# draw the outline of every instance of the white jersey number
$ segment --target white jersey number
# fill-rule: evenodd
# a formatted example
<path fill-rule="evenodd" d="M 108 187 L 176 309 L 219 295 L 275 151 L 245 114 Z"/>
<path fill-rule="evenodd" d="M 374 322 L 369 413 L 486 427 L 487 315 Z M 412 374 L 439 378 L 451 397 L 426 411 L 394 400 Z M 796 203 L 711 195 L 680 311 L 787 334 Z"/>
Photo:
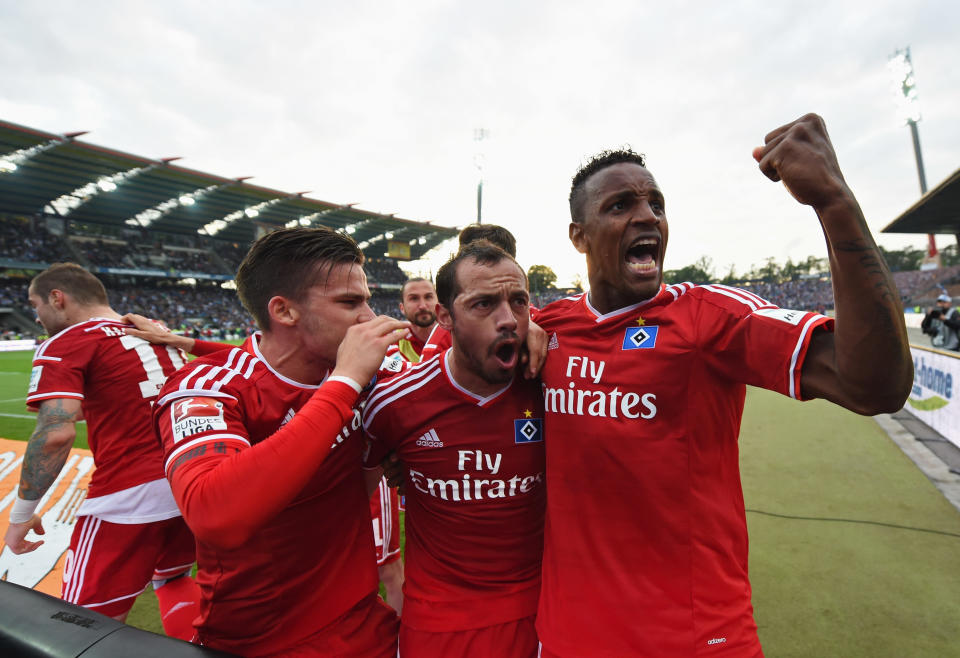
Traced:
<path fill-rule="evenodd" d="M 120 338 L 121 345 L 127 350 L 134 350 L 139 357 L 147 377 L 145 381 L 138 382 L 142 398 L 149 399 L 156 397 L 166 378 L 156 353 L 150 343 L 135 336 L 126 335 Z M 183 366 L 184 362 L 177 350 L 169 346 L 165 346 L 174 368 L 178 369 Z"/>

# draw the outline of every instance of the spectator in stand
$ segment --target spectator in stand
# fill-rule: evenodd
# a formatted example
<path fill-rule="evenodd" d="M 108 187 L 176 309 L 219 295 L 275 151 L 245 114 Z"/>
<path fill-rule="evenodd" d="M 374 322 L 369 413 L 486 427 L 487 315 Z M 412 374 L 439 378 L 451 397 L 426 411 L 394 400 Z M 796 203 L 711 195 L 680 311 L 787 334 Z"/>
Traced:
<path fill-rule="evenodd" d="M 928 311 L 921 324 L 921 331 L 931 337 L 932 346 L 941 349 L 957 351 L 960 347 L 960 311 L 952 307 L 952 298 L 946 294 L 942 294 L 937 299 L 936 306 Z"/>

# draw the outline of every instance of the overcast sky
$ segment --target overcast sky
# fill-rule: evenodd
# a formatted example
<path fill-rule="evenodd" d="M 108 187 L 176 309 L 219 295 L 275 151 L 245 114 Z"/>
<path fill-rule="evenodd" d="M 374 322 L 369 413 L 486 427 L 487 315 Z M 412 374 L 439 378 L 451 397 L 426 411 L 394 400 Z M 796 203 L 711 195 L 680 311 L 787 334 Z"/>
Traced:
<path fill-rule="evenodd" d="M 486 127 L 483 221 L 505 225 L 518 237 L 520 263 L 551 265 L 565 284 L 585 269 L 567 239 L 569 179 L 584 159 L 605 148 L 629 145 L 644 154 L 665 195 L 671 234 L 665 267 L 673 270 L 708 255 L 721 276 L 733 265 L 740 273 L 772 256 L 779 261 L 826 255 L 815 214 L 761 175 L 750 153 L 767 132 L 812 110 L 824 116 L 848 183 L 858 196 L 874 235 L 920 197 L 910 133 L 897 115 L 886 60 L 898 48 L 911 45 L 922 117 L 919 127 L 928 184 L 932 188 L 960 166 L 960 4 L 954 0 L 915 2 L 761 2 L 646 2 L 639 0 L 468 2 L 408 0 L 404 2 L 153 2 L 0 0 L 0 119 L 57 133 L 89 129 L 86 141 L 148 157 L 183 156 L 182 165 L 228 177 L 254 175 L 253 183 L 286 191 L 310 190 L 316 198 L 449 226 L 462 226 L 476 218 L 475 128 Z M 876 236 L 890 249 L 924 245 L 924 236 Z"/>

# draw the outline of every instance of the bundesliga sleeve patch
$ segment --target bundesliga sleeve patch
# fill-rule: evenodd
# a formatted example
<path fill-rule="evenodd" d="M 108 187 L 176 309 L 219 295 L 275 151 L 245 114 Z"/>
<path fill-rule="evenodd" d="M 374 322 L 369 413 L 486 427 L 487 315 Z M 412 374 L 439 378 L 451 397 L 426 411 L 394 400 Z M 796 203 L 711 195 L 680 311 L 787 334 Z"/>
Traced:
<path fill-rule="evenodd" d="M 28 393 L 32 393 L 36 392 L 39 386 L 43 366 L 34 366 L 32 369 L 28 389 Z"/>
<path fill-rule="evenodd" d="M 659 326 L 637 326 L 635 327 L 629 327 L 626 329 L 622 346 L 622 350 L 647 349 L 651 349 L 655 347 Z"/>
<path fill-rule="evenodd" d="M 543 434 L 542 419 L 538 418 L 522 418 L 514 420 L 514 438 L 516 444 L 533 443 L 543 442 Z"/>
<path fill-rule="evenodd" d="M 171 405 L 171 417 L 174 440 L 175 444 L 188 437 L 211 430 L 224 430 L 228 428 L 224 418 L 223 403 L 215 399 L 199 397 L 180 400 Z"/>
<path fill-rule="evenodd" d="M 800 323 L 806 313 L 805 311 L 794 310 L 778 308 L 773 308 L 769 309 L 760 309 L 753 312 L 753 315 L 757 315 L 774 319 L 796 326 Z"/>

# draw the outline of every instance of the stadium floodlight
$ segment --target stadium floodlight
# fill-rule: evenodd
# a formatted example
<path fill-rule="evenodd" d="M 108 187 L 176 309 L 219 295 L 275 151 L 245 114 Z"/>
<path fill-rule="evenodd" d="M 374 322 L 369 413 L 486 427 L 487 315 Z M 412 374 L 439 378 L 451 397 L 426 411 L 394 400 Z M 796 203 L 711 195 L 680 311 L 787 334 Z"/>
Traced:
<path fill-rule="evenodd" d="M 294 219 L 285 223 L 284 226 L 286 229 L 294 228 L 300 225 L 301 220 Z"/>
<path fill-rule="evenodd" d="M 23 148 L 13 152 L 6 153 L 0 161 L 0 173 L 11 173 L 25 162 L 49 150 L 71 142 L 77 137 L 86 134 L 86 131 L 78 131 L 57 136 L 45 142 L 28 147 Z"/>
<path fill-rule="evenodd" d="M 179 202 L 181 206 L 191 206 L 196 203 L 195 198 L 189 195 L 185 194 L 179 197 Z"/>
<path fill-rule="evenodd" d="M 387 240 L 393 239 L 394 235 L 392 232 L 387 232 L 384 234 L 384 238 L 389 239 Z"/>
<path fill-rule="evenodd" d="M 419 245 L 425 245 L 427 241 L 426 237 L 420 237 L 418 240 Z"/>
<path fill-rule="evenodd" d="M 418 239 L 416 238 L 414 238 L 408 241 L 409 246 L 413 246 L 417 244 L 418 243 Z"/>
<path fill-rule="evenodd" d="M 232 182 L 227 184 L 214 184 L 204 188 L 200 188 L 190 193 L 168 199 L 153 207 L 142 211 L 133 217 L 125 220 L 125 224 L 135 226 L 148 227 L 158 220 L 174 211 L 183 205 L 191 205 L 188 203 L 184 203 L 184 198 L 189 198 L 195 202 L 205 196 L 215 191 L 234 183 Z"/>
<path fill-rule="evenodd" d="M 895 88 L 897 103 L 902 117 L 910 128 L 911 132 L 921 193 L 926 194 L 927 188 L 917 125 L 921 117 L 919 110 L 917 91 L 915 85 L 915 79 L 910 50 L 908 45 L 906 48 L 897 50 L 888 60 L 888 66 L 893 76 L 892 80 Z M 939 257 L 934 234 L 930 233 L 928 237 L 928 246 L 925 264 L 932 263 L 934 267 L 939 267 Z"/>
<path fill-rule="evenodd" d="M 145 172 L 162 165 L 158 163 L 145 167 L 136 167 L 108 176 L 104 176 L 94 181 L 89 182 L 84 185 L 53 200 L 44 207 L 45 211 L 51 214 L 55 213 L 65 217 L 78 207 L 103 193 L 113 192 L 128 180 Z"/>
<path fill-rule="evenodd" d="M 311 219 L 308 217 L 301 217 L 299 220 L 299 224 L 304 227 L 309 226 L 311 223 Z"/>
<path fill-rule="evenodd" d="M 259 211 L 254 207 L 249 207 L 244 210 L 244 214 L 249 218 L 254 218 L 259 215 Z"/>
<path fill-rule="evenodd" d="M 354 226 L 350 225 L 345 228 L 345 229 L 347 233 L 352 235 L 356 232 L 356 228 Z"/>
<path fill-rule="evenodd" d="M 921 120 L 914 72 L 909 47 L 897 51 L 888 59 L 888 67 L 892 76 L 892 82 L 896 100 L 901 117 L 905 124 L 915 123 Z"/>

